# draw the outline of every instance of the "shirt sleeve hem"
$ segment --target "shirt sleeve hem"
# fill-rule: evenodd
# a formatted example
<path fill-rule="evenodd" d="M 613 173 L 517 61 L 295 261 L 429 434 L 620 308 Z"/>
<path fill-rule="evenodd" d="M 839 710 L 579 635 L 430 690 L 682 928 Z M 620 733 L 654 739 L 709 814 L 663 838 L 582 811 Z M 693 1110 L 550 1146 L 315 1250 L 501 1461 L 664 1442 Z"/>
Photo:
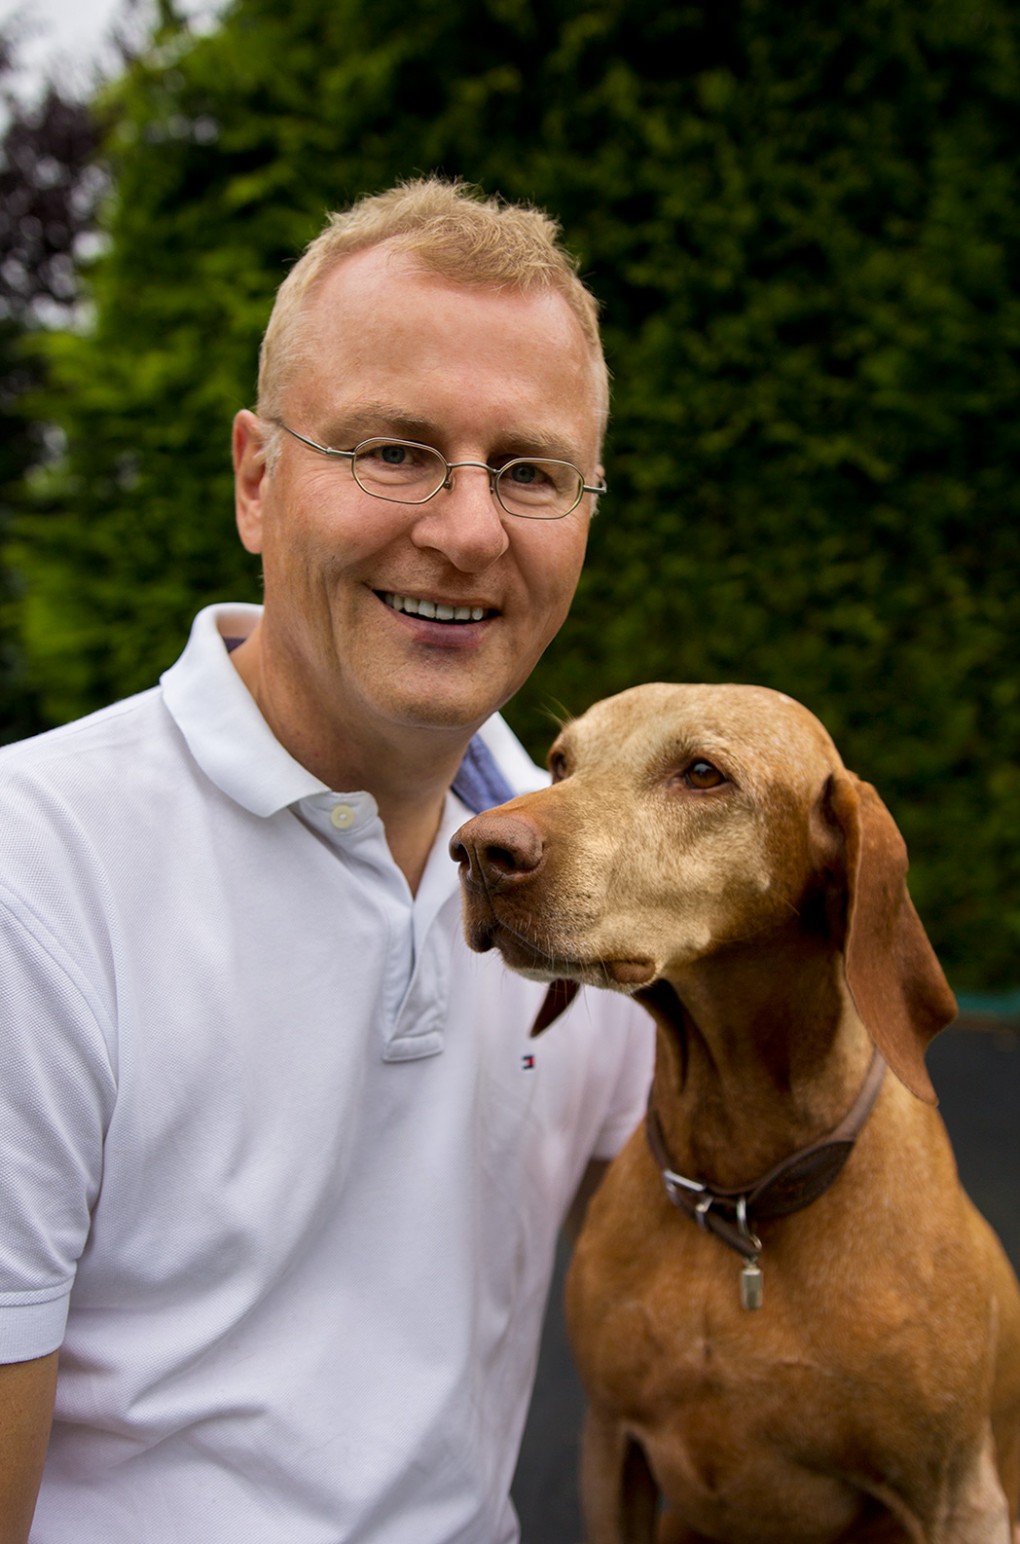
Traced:
<path fill-rule="evenodd" d="M 58 1289 L 58 1294 L 43 1300 L 36 1300 L 14 1304 L 8 1303 L 0 1308 L 0 1365 L 30 1360 L 47 1355 L 60 1347 L 64 1338 L 68 1313 L 70 1290 L 69 1286 Z"/>

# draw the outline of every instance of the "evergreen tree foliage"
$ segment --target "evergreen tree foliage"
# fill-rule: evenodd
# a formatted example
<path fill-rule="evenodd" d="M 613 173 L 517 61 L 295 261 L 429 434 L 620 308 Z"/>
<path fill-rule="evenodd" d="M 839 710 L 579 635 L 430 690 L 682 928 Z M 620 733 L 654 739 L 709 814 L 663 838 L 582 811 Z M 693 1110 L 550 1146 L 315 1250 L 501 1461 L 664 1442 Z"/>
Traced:
<path fill-rule="evenodd" d="M 233 0 L 214 32 L 194 38 L 166 6 L 161 32 L 111 89 L 109 247 L 92 274 L 95 328 L 50 339 L 68 458 L 20 557 L 32 581 L 22 620 L 36 683 L 54 720 L 148 684 L 177 654 L 193 609 L 212 598 L 258 598 L 258 570 L 233 537 L 227 438 L 232 411 L 253 399 L 256 346 L 276 284 L 328 209 L 415 173 L 437 170 L 552 210 L 601 301 L 615 389 L 604 499 L 574 616 L 509 715 L 537 754 L 552 734 L 551 717 L 642 679 L 752 680 L 791 692 L 823 717 L 852 767 L 879 787 L 912 847 L 914 896 L 957 986 L 1013 986 L 1020 929 L 1020 691 L 1014 587 L 1020 563 L 1020 353 L 1018 148 L 1020 20 L 1008 0 L 810 0 L 799 8 L 764 0 L 662 6 L 639 0 L 354 0 Z"/>
<path fill-rule="evenodd" d="M 34 345 L 41 318 L 66 318 L 79 297 L 74 254 L 79 240 L 90 225 L 101 178 L 92 163 L 98 137 L 86 104 L 69 98 L 50 82 L 36 101 L 24 103 L 15 90 L 20 74 L 16 49 L 10 37 L 0 34 L 0 267 L 0 553 L 16 521 L 31 501 L 28 483 L 31 472 L 46 456 L 45 429 L 32 403 L 45 378 L 42 355 Z M 28 680 L 16 619 L 20 587 L 18 574 L 2 563 L 0 581 L 0 742 L 18 738 L 46 726 L 40 703 Z"/>

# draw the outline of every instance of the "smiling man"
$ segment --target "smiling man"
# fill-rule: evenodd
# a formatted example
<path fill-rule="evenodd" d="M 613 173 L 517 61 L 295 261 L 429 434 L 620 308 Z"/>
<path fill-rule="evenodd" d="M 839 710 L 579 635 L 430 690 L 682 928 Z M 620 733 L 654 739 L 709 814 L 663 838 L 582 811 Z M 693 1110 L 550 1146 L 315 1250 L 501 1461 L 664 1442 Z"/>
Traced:
<path fill-rule="evenodd" d="M 465 948 L 448 839 L 469 814 L 543 781 L 498 715 L 562 625 L 577 582 L 601 477 L 607 386 L 593 302 L 545 216 L 429 179 L 366 200 L 332 219 L 282 284 L 262 347 L 258 408 L 235 419 L 236 518 L 242 542 L 263 562 L 264 607 L 220 605 L 199 613 L 183 656 L 151 691 L 0 755 L 0 1004 L 5 1040 L 0 1126 L 5 1199 L 0 1224 L 0 1544 L 510 1544 L 519 1534 L 508 1493 L 532 1381 L 557 1232 L 588 1176 L 622 1144 L 642 1112 L 652 1053 L 646 1020 L 622 998 L 580 995 L 541 1042 L 529 1039 L 545 990 Z"/>
<path fill-rule="evenodd" d="M 277 737 L 332 787 L 369 787 L 376 797 L 396 860 L 414 888 L 435 834 L 442 803 L 471 734 L 521 685 L 564 620 L 582 566 L 593 494 L 579 488 L 598 482 L 605 370 L 561 290 L 468 288 L 424 267 L 421 257 L 391 242 L 357 251 L 322 275 L 304 301 L 286 384 L 263 386 L 264 394 L 282 399 L 283 415 L 239 413 L 234 435 L 239 530 L 247 548 L 262 555 L 265 590 L 263 618 L 236 654 L 236 665 Z M 393 458 L 431 462 L 437 473 L 401 479 Z M 270 429 L 291 431 L 274 445 L 272 472 L 267 475 L 266 420 Z M 356 461 L 326 454 L 325 448 L 366 445 Z M 511 460 L 517 477 L 493 478 Z M 421 445 L 440 453 L 423 459 Z"/>

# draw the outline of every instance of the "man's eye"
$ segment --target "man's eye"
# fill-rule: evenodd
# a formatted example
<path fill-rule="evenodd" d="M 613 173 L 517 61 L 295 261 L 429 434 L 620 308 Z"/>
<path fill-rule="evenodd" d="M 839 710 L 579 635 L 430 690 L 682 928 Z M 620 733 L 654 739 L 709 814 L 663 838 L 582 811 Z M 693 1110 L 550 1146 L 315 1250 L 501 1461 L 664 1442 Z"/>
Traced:
<path fill-rule="evenodd" d="M 426 447 L 419 447 L 409 443 L 378 440 L 367 442 L 358 448 L 358 463 L 380 469 L 402 469 L 419 468 L 438 460 L 437 454 Z"/>
<path fill-rule="evenodd" d="M 391 441 L 383 437 L 362 442 L 357 448 L 354 460 L 355 477 L 370 492 L 380 492 L 383 497 L 391 497 L 393 489 L 405 487 L 433 492 L 441 485 L 446 472 L 445 463 L 437 451 L 411 442 Z"/>
<path fill-rule="evenodd" d="M 691 763 L 682 774 L 682 781 L 690 788 L 701 791 L 712 789 L 725 784 L 728 780 L 725 776 L 715 765 L 703 758 L 699 758 Z"/>
<path fill-rule="evenodd" d="M 426 446 L 420 446 L 411 442 L 393 441 L 380 438 L 364 441 L 357 448 L 356 459 L 358 466 L 380 470 L 388 469 L 401 470 L 428 468 L 430 471 L 442 464 L 442 459 L 437 452 Z"/>
<path fill-rule="evenodd" d="M 512 483 L 522 486 L 532 486 L 546 484 L 551 481 L 548 473 L 540 463 L 518 460 L 511 463 L 505 470 L 505 474 Z"/>

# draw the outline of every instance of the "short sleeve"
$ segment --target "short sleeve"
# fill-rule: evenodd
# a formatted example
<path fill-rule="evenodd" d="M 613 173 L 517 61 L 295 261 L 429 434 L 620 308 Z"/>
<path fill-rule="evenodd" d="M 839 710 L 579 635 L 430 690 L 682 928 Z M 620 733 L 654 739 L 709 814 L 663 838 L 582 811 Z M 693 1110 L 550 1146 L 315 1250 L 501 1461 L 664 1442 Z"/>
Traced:
<path fill-rule="evenodd" d="M 57 1349 L 63 1337 L 69 1296 L 101 1181 L 104 1132 L 113 1110 L 114 1082 L 106 1039 L 99 1022 L 97 1001 L 58 938 L 33 911 L 8 890 L 0 887 L 0 1171 L 0 1363 L 31 1359 Z"/>

